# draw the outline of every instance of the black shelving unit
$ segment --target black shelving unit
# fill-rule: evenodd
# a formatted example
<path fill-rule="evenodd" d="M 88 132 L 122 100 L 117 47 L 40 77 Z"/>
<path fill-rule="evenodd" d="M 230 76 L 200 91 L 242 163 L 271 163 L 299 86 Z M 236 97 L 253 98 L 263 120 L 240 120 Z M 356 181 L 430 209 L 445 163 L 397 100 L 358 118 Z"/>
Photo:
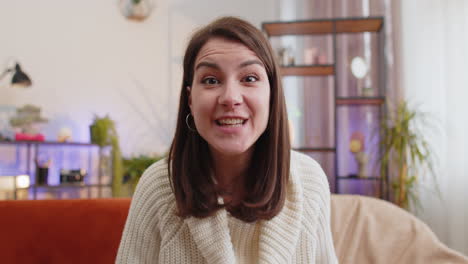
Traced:
<path fill-rule="evenodd" d="M 384 47 L 385 43 L 385 35 L 383 30 L 384 24 L 384 17 L 357 17 L 355 18 L 319 19 L 311 20 L 264 22 L 262 28 L 269 38 L 284 36 L 295 36 L 328 35 L 332 37 L 333 63 L 312 65 L 303 65 L 285 66 L 281 67 L 282 76 L 328 76 L 334 78 L 334 88 L 333 86 L 334 99 L 332 103 L 334 111 L 334 120 L 325 120 L 322 122 L 332 122 L 334 125 L 334 146 L 322 148 L 310 147 L 304 147 L 296 148 L 295 150 L 312 153 L 317 152 L 323 152 L 334 153 L 334 174 L 335 186 L 334 193 L 342 193 L 339 185 L 343 182 L 379 182 L 379 196 L 383 199 L 389 199 L 388 182 L 387 176 L 381 177 L 377 175 L 360 178 L 350 173 L 349 175 L 339 175 L 339 166 L 340 154 L 338 150 L 339 139 L 340 137 L 338 129 L 338 109 L 345 107 L 352 107 L 373 106 L 378 107 L 378 115 L 381 116 L 386 110 L 386 83 Z M 366 32 L 375 33 L 377 34 L 378 49 L 377 54 L 379 56 L 378 79 L 378 95 L 370 97 L 356 96 L 339 96 L 338 71 L 337 67 L 338 63 L 344 63 L 337 61 L 337 54 L 338 50 L 337 43 L 337 37 L 341 34 L 361 34 Z M 381 155 L 383 150 L 379 148 L 378 155 Z"/>
<path fill-rule="evenodd" d="M 103 197 L 103 188 L 111 188 L 112 184 L 112 176 L 108 183 L 103 183 L 103 176 L 101 172 L 101 161 L 103 150 L 103 148 L 95 144 L 72 142 L 53 142 L 47 141 L 43 142 L 35 141 L 0 141 L 0 147 L 11 146 L 16 147 L 16 165 L 19 167 L 25 167 L 23 172 L 30 177 L 30 186 L 27 188 L 17 188 L 16 183 L 13 191 L 14 199 L 17 199 L 17 193 L 22 190 L 28 189 L 27 190 L 32 192 L 32 199 L 38 199 L 37 195 L 39 190 L 45 190 L 49 192 L 54 192 L 87 189 L 87 198 L 99 198 Z M 67 148 L 84 148 L 88 153 L 87 167 L 88 175 L 85 175 L 89 179 L 83 182 L 75 183 L 61 183 L 53 185 L 45 184 L 38 184 L 37 179 L 35 161 L 38 157 L 41 149 L 46 147 Z M 96 173 L 91 172 L 91 169 L 94 162 L 97 162 L 97 169 Z M 97 196 L 92 196 L 91 192 L 92 188 L 97 188 L 98 192 Z M 24 148 L 25 155 L 24 159 L 19 153 L 19 148 Z M 94 156 L 94 161 L 91 152 L 93 148 L 97 150 L 98 154 Z M 88 183 L 90 182 L 89 178 L 94 178 L 97 183 Z"/>

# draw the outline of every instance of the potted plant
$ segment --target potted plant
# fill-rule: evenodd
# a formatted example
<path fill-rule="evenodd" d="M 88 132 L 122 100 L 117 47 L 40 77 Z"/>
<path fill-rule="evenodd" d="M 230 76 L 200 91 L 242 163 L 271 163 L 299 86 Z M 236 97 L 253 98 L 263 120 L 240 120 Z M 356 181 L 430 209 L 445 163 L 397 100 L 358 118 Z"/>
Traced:
<path fill-rule="evenodd" d="M 115 123 L 109 116 L 101 117 L 95 116 L 94 120 L 90 127 L 91 138 L 91 142 L 100 146 L 102 148 L 99 150 L 103 152 L 103 147 L 108 146 L 112 146 L 111 158 L 112 156 L 112 175 L 113 173 L 112 188 L 113 196 L 118 197 L 122 195 L 121 191 L 123 178 L 123 170 L 122 157 L 120 149 L 118 135 L 115 127 Z M 101 152 L 100 155 L 101 165 L 106 164 L 104 156 Z"/>
<path fill-rule="evenodd" d="M 136 186 L 144 171 L 151 165 L 159 160 L 163 158 L 163 156 L 157 155 L 148 156 L 146 155 L 142 155 L 126 159 L 123 159 L 124 175 L 123 182 L 128 185 L 130 195 L 132 194 Z"/>
<path fill-rule="evenodd" d="M 384 116 L 380 130 L 380 145 L 383 152 L 380 169 L 382 177 L 388 173 L 389 180 L 392 181 L 391 185 L 394 192 L 395 203 L 402 208 L 408 209 L 410 204 L 415 205 L 417 210 L 420 206 L 415 187 L 417 186 L 420 177 L 427 173 L 435 178 L 433 167 L 433 156 L 428 142 L 421 129 L 427 132 L 429 127 L 428 118 L 427 114 L 415 110 L 409 107 L 407 102 L 403 101 L 395 109 Z"/>

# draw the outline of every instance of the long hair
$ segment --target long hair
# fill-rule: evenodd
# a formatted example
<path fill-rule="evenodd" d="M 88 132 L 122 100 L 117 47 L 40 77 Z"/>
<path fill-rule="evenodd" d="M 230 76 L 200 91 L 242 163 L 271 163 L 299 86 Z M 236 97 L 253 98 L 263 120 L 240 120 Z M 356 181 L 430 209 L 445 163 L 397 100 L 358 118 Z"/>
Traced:
<path fill-rule="evenodd" d="M 190 111 L 186 87 L 191 86 L 193 81 L 195 60 L 200 50 L 206 42 L 212 38 L 217 37 L 240 42 L 254 52 L 264 65 L 268 77 L 270 88 L 270 111 L 266 129 L 256 142 L 252 159 L 247 170 L 248 175 L 245 179 L 245 187 L 246 193 L 240 205 L 230 209 L 232 215 L 246 222 L 271 219 L 280 212 L 284 204 L 289 176 L 290 160 L 290 147 L 288 123 L 285 101 L 279 71 L 272 48 L 262 32 L 249 23 L 241 19 L 233 17 L 223 17 L 216 20 L 194 33 L 186 49 L 183 64 L 183 77 L 175 135 L 169 151 L 169 175 L 176 200 L 178 215 L 182 217 L 192 216 L 201 218 L 213 215 L 216 211 L 224 206 L 218 203 L 218 195 L 212 177 L 212 167 L 208 143 L 197 133 L 187 128 L 186 117 Z"/>

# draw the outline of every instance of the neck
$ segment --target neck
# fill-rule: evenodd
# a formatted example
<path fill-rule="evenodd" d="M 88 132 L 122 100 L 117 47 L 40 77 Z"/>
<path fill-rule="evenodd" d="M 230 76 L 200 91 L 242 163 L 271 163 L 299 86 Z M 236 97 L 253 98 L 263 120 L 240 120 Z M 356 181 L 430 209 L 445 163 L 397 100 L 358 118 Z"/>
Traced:
<path fill-rule="evenodd" d="M 243 176 L 246 172 L 249 166 L 252 154 L 252 150 L 246 151 L 248 152 L 236 155 L 226 155 L 212 150 L 211 153 L 214 169 L 215 178 L 217 182 L 218 187 L 223 190 L 231 192 L 237 192 L 235 187 L 243 183 Z"/>

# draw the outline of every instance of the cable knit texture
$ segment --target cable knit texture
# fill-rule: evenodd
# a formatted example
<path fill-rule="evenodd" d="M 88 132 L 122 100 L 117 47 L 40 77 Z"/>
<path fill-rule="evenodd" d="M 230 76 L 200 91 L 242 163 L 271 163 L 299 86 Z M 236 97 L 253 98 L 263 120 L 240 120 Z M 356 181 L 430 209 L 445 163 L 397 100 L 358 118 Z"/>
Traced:
<path fill-rule="evenodd" d="M 254 223 L 246 223 L 232 217 L 223 208 L 211 217 L 201 219 L 192 217 L 181 219 L 175 215 L 176 206 L 167 171 L 167 160 L 159 161 L 146 170 L 139 183 L 133 198 L 118 253 L 116 263 L 163 263 L 167 264 L 194 263 L 220 264 L 239 263 L 245 264 L 252 263 L 278 264 L 293 263 L 337 263 L 330 227 L 330 193 L 327 179 L 320 165 L 308 156 L 292 151 L 291 158 L 290 182 L 287 188 L 287 197 L 283 208 L 279 214 L 269 221 L 258 221 Z"/>

